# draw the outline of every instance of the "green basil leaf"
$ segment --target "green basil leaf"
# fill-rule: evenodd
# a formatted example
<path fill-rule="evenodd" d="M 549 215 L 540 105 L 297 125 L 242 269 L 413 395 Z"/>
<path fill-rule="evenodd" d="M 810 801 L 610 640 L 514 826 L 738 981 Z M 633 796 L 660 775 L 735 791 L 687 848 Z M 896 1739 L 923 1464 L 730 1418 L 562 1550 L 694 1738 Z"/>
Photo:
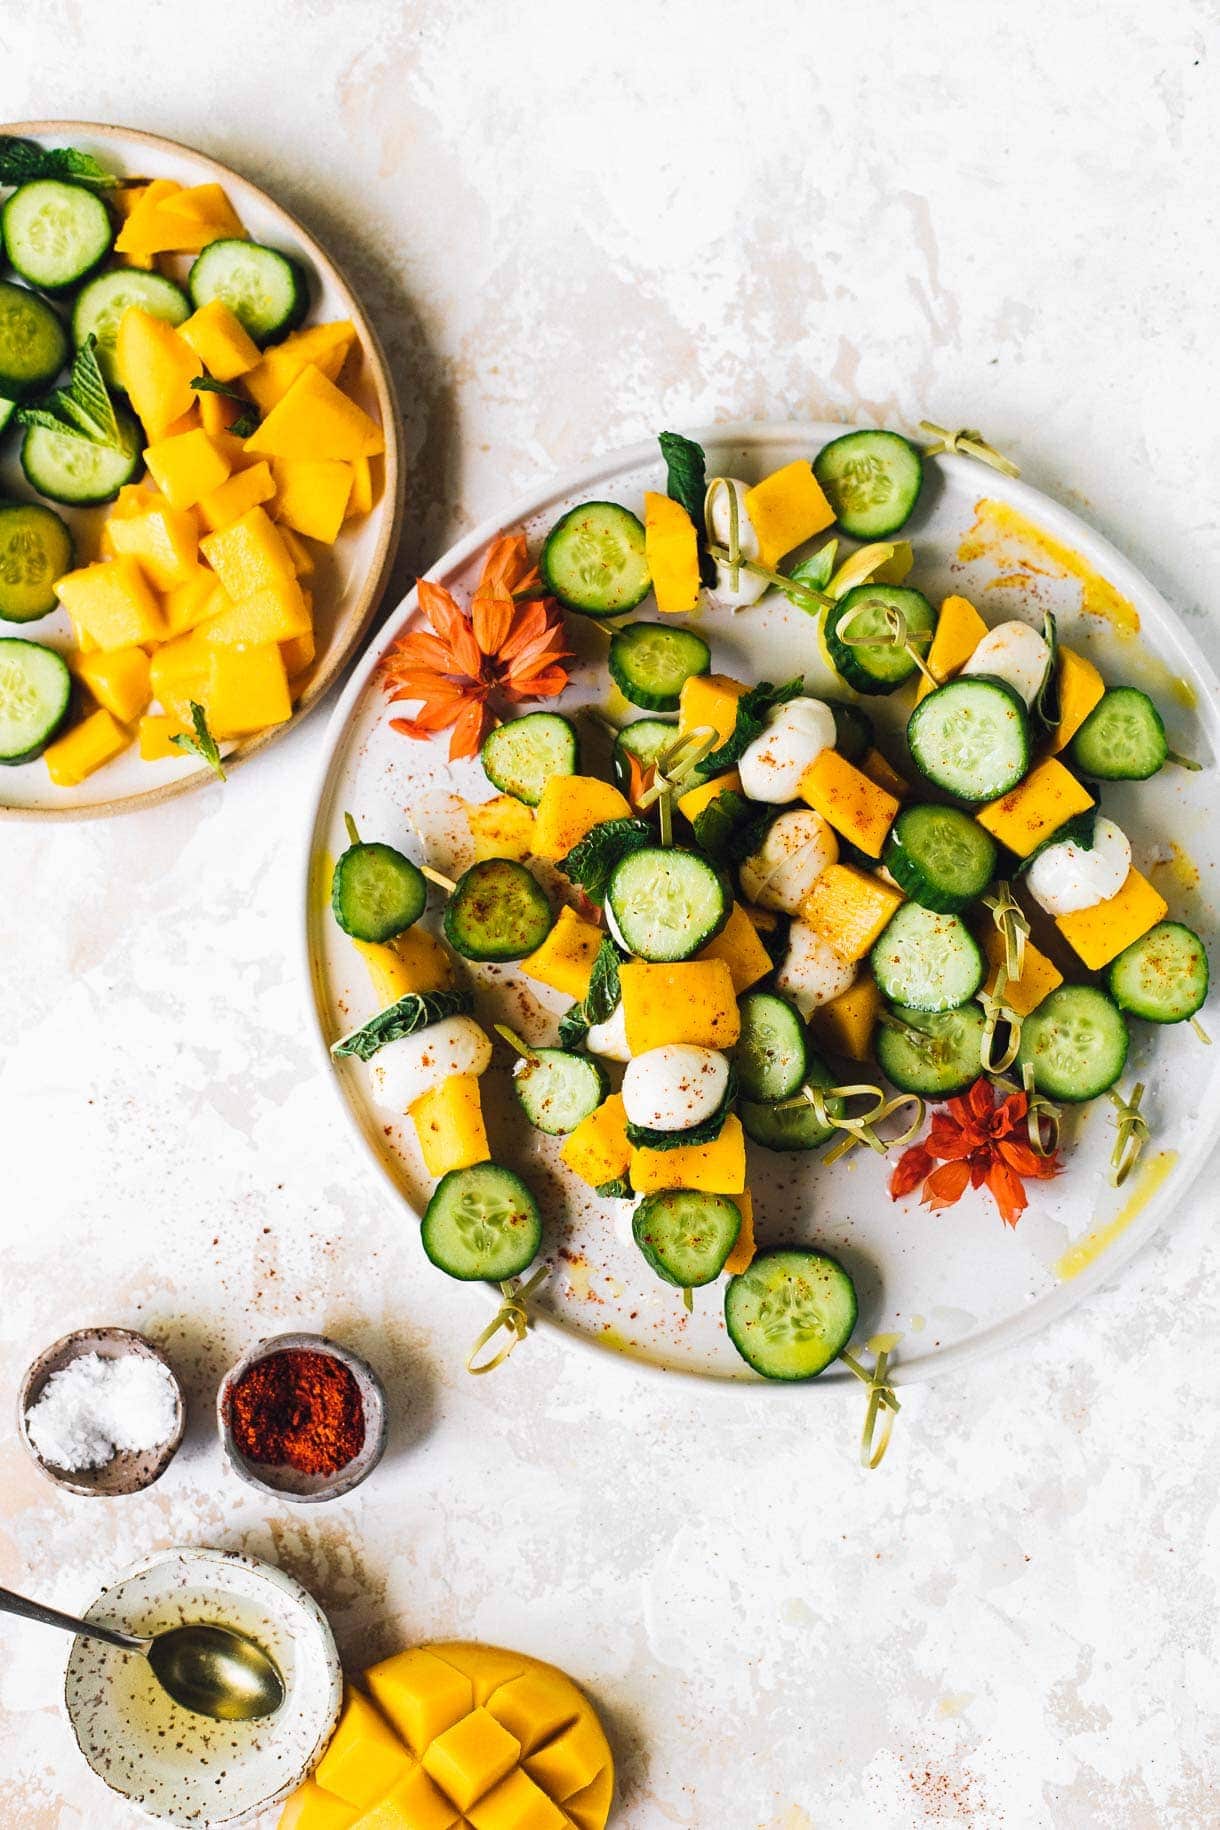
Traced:
<path fill-rule="evenodd" d="M 767 728 L 770 713 L 778 706 L 802 694 L 804 690 L 804 677 L 797 676 L 780 687 L 766 680 L 747 691 L 737 702 L 734 731 L 725 744 L 708 756 L 700 766 L 700 771 L 706 778 L 735 769 L 749 745 Z"/>
<path fill-rule="evenodd" d="M 700 580 L 705 587 L 715 584 L 716 567 L 707 551 L 704 508 L 707 484 L 705 452 L 698 443 L 678 433 L 666 431 L 660 434 L 658 440 L 667 468 L 667 494 L 684 508 L 695 526 L 698 541 Z"/>
<path fill-rule="evenodd" d="M 595 825 L 560 862 L 558 868 L 583 890 L 590 899 L 600 905 L 604 900 L 610 877 L 623 858 L 633 852 L 656 842 L 653 830 L 646 821 L 633 818 L 618 818 Z"/>
<path fill-rule="evenodd" d="M 472 995 L 463 989 L 425 993 L 409 993 L 357 1029 L 333 1044 L 330 1053 L 336 1057 L 356 1057 L 367 1062 L 384 1046 L 414 1034 L 424 1028 L 453 1016 L 470 1014 L 475 1006 Z"/>

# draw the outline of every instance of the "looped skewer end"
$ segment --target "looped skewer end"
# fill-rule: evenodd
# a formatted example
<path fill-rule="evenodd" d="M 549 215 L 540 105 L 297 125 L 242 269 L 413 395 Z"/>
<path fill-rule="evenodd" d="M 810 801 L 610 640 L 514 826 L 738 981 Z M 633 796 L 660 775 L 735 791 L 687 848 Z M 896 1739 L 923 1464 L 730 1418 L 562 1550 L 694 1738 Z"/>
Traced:
<path fill-rule="evenodd" d="M 876 1362 L 871 1371 L 852 1353 L 845 1351 L 839 1357 L 852 1373 L 868 1387 L 868 1401 L 860 1444 L 860 1461 L 866 1469 L 875 1470 L 886 1454 L 892 1435 L 894 1419 L 901 1406 L 888 1375 L 890 1354 L 888 1348 L 878 1351 Z M 878 1419 L 882 1427 L 878 1435 Z"/>
<path fill-rule="evenodd" d="M 1005 955 L 1003 964 L 1007 982 L 1017 982 L 1022 975 L 1025 945 L 1030 931 L 1029 921 L 1013 894 L 1010 883 L 1006 880 L 999 880 L 994 894 L 983 897 L 983 904 L 991 912 L 995 925 L 1004 941 Z"/>
<path fill-rule="evenodd" d="M 823 1160 L 828 1166 L 837 1162 L 860 1142 L 882 1155 L 911 1141 L 923 1125 L 926 1104 L 918 1095 L 907 1093 L 887 1098 L 880 1087 L 870 1083 L 825 1087 L 806 1083 L 795 1095 L 777 1103 L 777 1110 L 810 1105 L 821 1125 L 846 1133 L 826 1154 Z M 883 1139 L 875 1127 L 905 1107 L 911 1107 L 914 1115 L 906 1128 L 895 1138 Z M 874 1102 L 866 1112 L 851 1114 L 842 1110 L 842 1101 L 863 1096 Z"/>
<path fill-rule="evenodd" d="M 1003 996 L 1007 983 L 1006 965 L 1002 961 L 997 972 L 993 991 L 982 990 L 978 995 L 985 1014 L 985 1024 L 981 1039 L 980 1058 L 982 1070 L 987 1076 L 997 1076 L 1005 1073 L 1015 1060 L 1019 1050 L 1022 1022 L 1020 1015 L 1005 1001 Z M 1001 1023 L 1007 1028 L 1007 1040 L 1000 1054 L 995 1053 L 997 1032 Z"/>
<path fill-rule="evenodd" d="M 976 428 L 953 431 L 926 420 L 920 420 L 920 428 L 932 441 L 923 447 L 924 456 L 933 456 L 946 452 L 972 457 L 987 464 L 1005 476 L 1016 478 L 1020 475 L 1019 467 L 987 442 Z"/>
<path fill-rule="evenodd" d="M 543 1264 L 523 1286 L 516 1277 L 501 1283 L 500 1288 L 503 1301 L 495 1317 L 480 1333 L 473 1344 L 465 1362 L 466 1370 L 473 1375 L 480 1375 L 494 1371 L 510 1357 L 518 1344 L 526 1338 L 529 1325 L 528 1300 L 549 1274 L 549 1267 Z M 478 1356 L 501 1329 L 507 1331 L 508 1339 L 490 1359 L 479 1363 Z"/>
<path fill-rule="evenodd" d="M 699 726 L 681 736 L 659 753 L 654 762 L 654 777 L 652 782 L 637 798 L 638 811 L 644 811 L 667 795 L 672 797 L 685 791 L 691 777 L 701 764 L 722 743 L 719 733 L 709 726 Z"/>
<path fill-rule="evenodd" d="M 1114 1105 L 1117 1137 L 1111 1158 L 1111 1181 L 1116 1188 L 1123 1185 L 1138 1162 L 1150 1133 L 1149 1122 L 1140 1108 L 1145 1089 L 1144 1083 L 1136 1083 L 1129 1099 L 1125 1100 L 1118 1092 L 1111 1090 L 1109 1097 Z"/>
<path fill-rule="evenodd" d="M 878 606 L 875 602 L 866 600 L 851 609 L 836 627 L 836 637 L 848 646 L 902 649 L 934 690 L 942 683 L 930 668 L 900 609 L 891 603 Z M 880 607 L 886 628 L 883 634 L 849 633 L 857 618 L 864 614 L 874 614 Z"/>

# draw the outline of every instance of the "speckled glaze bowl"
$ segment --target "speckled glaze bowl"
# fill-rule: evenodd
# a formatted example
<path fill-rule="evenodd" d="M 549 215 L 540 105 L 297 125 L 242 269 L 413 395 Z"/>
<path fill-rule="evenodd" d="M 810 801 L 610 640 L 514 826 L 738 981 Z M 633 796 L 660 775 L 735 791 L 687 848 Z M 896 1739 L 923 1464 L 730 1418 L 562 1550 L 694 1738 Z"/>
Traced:
<path fill-rule="evenodd" d="M 151 1485 L 165 1472 L 182 1442 L 186 1416 L 184 1396 L 176 1375 L 162 1351 L 138 1332 L 116 1327 L 79 1330 L 56 1341 L 42 1353 L 26 1372 L 18 1394 L 18 1428 L 21 1440 L 40 1472 L 56 1485 L 78 1496 L 111 1497 L 133 1494 Z M 69 1472 L 46 1461 L 30 1440 L 25 1414 L 37 1401 L 51 1376 L 90 1352 L 111 1360 L 134 1354 L 158 1360 L 173 1377 L 177 1399 L 175 1427 L 169 1439 L 158 1448 L 141 1453 L 121 1451 L 100 1467 Z"/>
<path fill-rule="evenodd" d="M 312 1333 L 287 1333 L 262 1340 L 244 1354 L 223 1378 L 217 1397 L 217 1422 L 222 1445 L 232 1468 L 247 1484 L 264 1494 L 303 1503 L 314 1503 L 340 1497 L 362 1484 L 381 1459 L 386 1445 L 388 1427 L 385 1393 L 380 1378 L 363 1358 L 325 1335 Z M 334 1475 L 309 1475 L 287 1467 L 252 1462 L 243 1455 L 234 1439 L 229 1417 L 229 1394 L 249 1368 L 274 1353 L 296 1350 L 327 1355 L 343 1364 L 352 1374 L 360 1390 L 365 1423 L 365 1442 L 356 1457 Z"/>
<path fill-rule="evenodd" d="M 65 1676 L 65 1704 L 76 1741 L 90 1767 L 114 1791 L 157 1820 L 194 1829 L 234 1823 L 276 1803 L 304 1779 L 319 1758 L 336 1724 L 342 1695 L 341 1667 L 330 1627 L 318 1604 L 293 1578 L 274 1567 L 243 1554 L 186 1547 L 153 1553 L 116 1579 L 84 1612 L 84 1618 L 136 1633 L 152 1634 L 183 1624 L 214 1622 L 243 1630 L 274 1659 L 285 1681 L 286 1700 L 275 1716 L 255 1722 L 217 1722 L 181 1709 L 162 1691 L 146 1661 L 94 1641 L 74 1640 Z"/>

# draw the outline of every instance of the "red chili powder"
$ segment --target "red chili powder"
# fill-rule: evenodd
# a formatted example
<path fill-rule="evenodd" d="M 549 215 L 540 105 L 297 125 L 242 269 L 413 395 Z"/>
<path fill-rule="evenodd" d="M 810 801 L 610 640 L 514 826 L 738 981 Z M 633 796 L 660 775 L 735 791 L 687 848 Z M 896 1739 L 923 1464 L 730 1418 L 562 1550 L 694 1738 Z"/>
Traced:
<path fill-rule="evenodd" d="M 327 1354 L 293 1348 L 276 1352 L 252 1364 L 231 1389 L 228 1399 L 229 1421 L 238 1451 L 254 1464 L 288 1466 L 306 1475 L 333 1475 L 346 1466 L 362 1449 L 366 1432 L 361 1392 L 354 1376 L 343 1363 Z"/>

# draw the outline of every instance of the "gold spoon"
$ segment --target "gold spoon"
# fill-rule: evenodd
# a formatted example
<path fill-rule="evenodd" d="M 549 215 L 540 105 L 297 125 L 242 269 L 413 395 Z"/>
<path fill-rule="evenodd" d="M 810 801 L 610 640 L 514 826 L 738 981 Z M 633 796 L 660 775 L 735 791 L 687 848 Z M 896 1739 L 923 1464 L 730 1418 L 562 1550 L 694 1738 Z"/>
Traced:
<path fill-rule="evenodd" d="M 269 1655 L 243 1634 L 229 1627 L 203 1623 L 182 1625 L 153 1636 L 141 1637 L 73 1617 L 0 1587 L 0 1610 L 146 1657 L 160 1685 L 173 1700 L 188 1711 L 222 1721 L 255 1720 L 274 1714 L 284 1702 L 285 1688 L 281 1674 Z"/>

